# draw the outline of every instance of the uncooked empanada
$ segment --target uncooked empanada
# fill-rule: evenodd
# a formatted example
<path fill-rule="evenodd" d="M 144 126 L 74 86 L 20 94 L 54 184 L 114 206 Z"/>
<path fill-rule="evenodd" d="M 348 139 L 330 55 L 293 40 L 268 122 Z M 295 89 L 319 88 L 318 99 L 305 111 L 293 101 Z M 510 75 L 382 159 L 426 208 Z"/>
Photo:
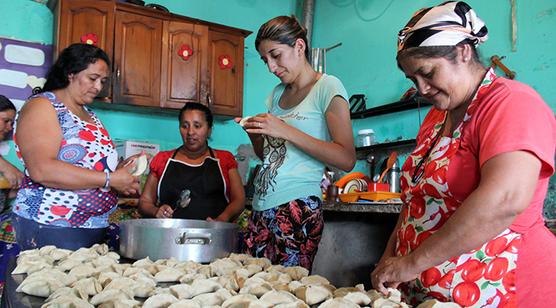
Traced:
<path fill-rule="evenodd" d="M 93 265 L 96 267 L 101 267 L 110 266 L 113 264 L 118 263 L 118 261 L 117 260 L 107 256 L 100 256 L 97 258 L 92 260 Z"/>
<path fill-rule="evenodd" d="M 52 265 L 46 262 L 42 261 L 32 261 L 28 260 L 26 261 L 20 262 L 12 272 L 11 274 L 30 274 L 41 270 L 47 268 L 52 268 Z"/>
<path fill-rule="evenodd" d="M 191 299 L 193 296 L 193 289 L 191 285 L 187 284 L 179 284 L 168 287 L 170 290 L 175 297 L 181 300 L 182 299 Z"/>
<path fill-rule="evenodd" d="M 185 273 L 180 270 L 174 268 L 168 267 L 166 269 L 162 270 L 155 274 L 154 279 L 158 282 L 176 282 L 180 280 L 180 276 L 181 278 Z"/>
<path fill-rule="evenodd" d="M 50 252 L 50 256 L 54 261 L 58 261 L 63 259 L 69 256 L 72 252 L 71 250 L 63 249 L 55 249 Z"/>
<path fill-rule="evenodd" d="M 430 299 L 418 305 L 417 308 L 459 308 L 462 307 L 455 303 L 451 302 L 441 302 L 435 299 Z"/>
<path fill-rule="evenodd" d="M 110 281 L 104 288 L 104 290 L 115 289 L 126 290 L 130 290 L 135 296 L 134 289 L 136 286 L 136 281 L 132 279 L 125 277 L 121 277 L 119 278 L 115 278 Z"/>
<path fill-rule="evenodd" d="M 293 280 L 300 280 L 303 278 L 308 276 L 309 272 L 306 268 L 299 266 L 294 266 L 292 267 L 286 267 L 284 270 L 285 273 L 289 275 L 292 279 Z"/>
<path fill-rule="evenodd" d="M 26 279 L 31 279 L 35 277 L 47 277 L 52 278 L 61 282 L 64 286 L 68 286 L 74 283 L 77 279 L 77 278 L 71 275 L 65 273 L 55 268 L 48 268 L 37 272 L 32 273 L 28 275 Z"/>
<path fill-rule="evenodd" d="M 266 258 L 249 258 L 245 260 L 244 259 L 243 264 L 246 265 L 246 266 L 250 264 L 256 264 L 260 266 L 265 270 L 271 266 L 272 264 L 270 260 Z"/>
<path fill-rule="evenodd" d="M 404 303 L 395 302 L 386 298 L 381 298 L 374 300 L 371 307 L 376 308 L 403 308 L 408 307 L 408 305 Z"/>
<path fill-rule="evenodd" d="M 135 297 L 146 298 L 147 298 L 153 295 L 155 291 L 156 285 L 156 283 L 152 284 L 151 285 L 152 280 L 136 280 L 135 283 L 134 293 Z"/>
<path fill-rule="evenodd" d="M 73 288 L 78 290 L 83 293 L 85 293 L 91 296 L 93 296 L 99 293 L 103 290 L 103 288 L 99 281 L 96 278 L 92 277 L 91 277 L 79 280 L 72 285 Z"/>
<path fill-rule="evenodd" d="M 92 260 L 98 257 L 99 255 L 95 250 L 91 250 L 87 248 L 81 248 L 69 255 L 67 259 L 71 259 L 76 260 L 83 262 L 87 262 Z"/>
<path fill-rule="evenodd" d="M 245 261 L 252 258 L 250 255 L 246 254 L 231 253 L 228 258 L 232 259 L 232 260 L 240 262 L 243 264 L 244 264 L 244 260 Z"/>
<path fill-rule="evenodd" d="M 289 292 L 283 291 L 277 291 L 273 290 L 266 293 L 260 297 L 260 300 L 273 306 L 280 304 L 294 303 L 298 301 L 298 298 Z"/>
<path fill-rule="evenodd" d="M 336 298 L 344 298 L 357 304 L 360 306 L 366 306 L 370 304 L 371 300 L 368 294 L 364 292 L 357 288 L 349 287 L 347 288 L 342 288 L 336 289 L 333 293 L 333 297 Z"/>
<path fill-rule="evenodd" d="M 218 282 L 208 279 L 200 279 L 198 280 L 194 280 L 191 284 L 192 290 L 192 294 L 190 294 L 194 297 L 200 294 L 207 293 L 212 293 L 223 287 Z"/>
<path fill-rule="evenodd" d="M 179 300 L 179 301 L 174 303 L 167 307 L 170 308 L 202 308 L 202 306 L 196 301 L 187 299 L 185 300 Z"/>
<path fill-rule="evenodd" d="M 75 259 L 66 258 L 58 263 L 57 268 L 63 271 L 69 271 L 75 267 L 83 264 L 83 262 L 79 260 Z"/>
<path fill-rule="evenodd" d="M 202 307 L 213 306 L 219 306 L 226 300 L 232 297 L 232 296 L 228 290 L 224 289 L 220 289 L 215 292 L 211 293 L 206 293 L 198 295 L 193 298 L 193 300 L 198 302 L 200 303 Z"/>
<path fill-rule="evenodd" d="M 251 307 L 250 305 L 256 306 L 258 304 L 262 306 L 259 301 L 257 297 L 251 294 L 239 294 L 241 295 L 236 295 L 228 299 L 222 303 L 222 308 L 243 307 Z"/>
<path fill-rule="evenodd" d="M 41 278 L 30 279 L 26 279 L 20 284 L 16 290 L 16 292 L 22 292 L 26 294 L 35 296 L 44 297 L 49 297 L 53 292 L 62 287 L 64 287 L 63 283 L 54 279 L 46 277 L 39 277 Z"/>
<path fill-rule="evenodd" d="M 117 278 L 124 277 L 119 274 L 115 272 L 107 271 L 109 272 L 101 272 L 98 276 L 98 280 L 104 288 L 107 284 L 108 284 L 113 280 Z"/>
<path fill-rule="evenodd" d="M 114 272 L 115 272 L 123 276 L 124 273 L 127 269 L 132 267 L 131 264 L 127 263 L 123 263 L 123 264 L 118 263 L 116 264 L 112 264 L 111 266 Z"/>
<path fill-rule="evenodd" d="M 344 298 L 339 297 L 337 298 L 329 299 L 325 301 L 325 302 L 318 306 L 320 308 L 359 308 L 360 306 Z"/>
<path fill-rule="evenodd" d="M 98 255 L 102 256 L 106 255 L 109 251 L 109 248 L 107 244 L 95 244 L 89 249 L 91 250 L 95 250 Z"/>
<path fill-rule="evenodd" d="M 51 252 L 57 249 L 56 246 L 52 245 L 47 245 L 40 248 L 39 249 L 39 254 L 42 256 L 48 256 L 52 253 Z"/>
<path fill-rule="evenodd" d="M 273 307 L 274 308 L 310 308 L 309 306 L 302 301 L 300 300 L 296 301 L 298 302 L 292 303 L 279 304 Z"/>
<path fill-rule="evenodd" d="M 182 276 L 181 276 L 179 280 L 181 283 L 185 283 L 189 284 L 196 280 L 204 279 L 208 279 L 210 277 L 205 274 L 197 273 L 187 273 Z"/>
<path fill-rule="evenodd" d="M 118 253 L 110 251 L 111 252 L 109 252 L 104 256 L 111 258 L 115 260 L 119 260 L 120 259 L 120 255 Z"/>
<path fill-rule="evenodd" d="M 81 279 L 87 278 L 93 276 L 96 272 L 96 271 L 93 265 L 89 263 L 85 263 L 85 264 L 78 265 L 74 267 L 69 271 L 69 275 L 71 275 L 77 278 L 78 280 Z"/>
<path fill-rule="evenodd" d="M 145 308 L 165 308 L 178 301 L 178 299 L 172 295 L 170 294 L 162 293 L 164 294 L 159 294 L 149 297 L 144 303 L 142 307 Z"/>
<path fill-rule="evenodd" d="M 118 301 L 129 300 L 133 299 L 133 295 L 131 290 L 119 289 L 107 289 L 97 294 L 90 299 L 90 303 L 96 306 L 104 303 Z"/>
<path fill-rule="evenodd" d="M 241 267 L 242 266 L 241 262 L 232 260 L 233 259 L 225 258 L 221 258 L 223 259 L 218 259 L 210 263 L 211 271 L 214 276 L 222 276 L 230 274 Z"/>
<path fill-rule="evenodd" d="M 304 277 L 300 279 L 300 282 L 305 285 L 329 285 L 330 283 L 327 279 L 322 276 L 318 275 L 313 275 L 305 277 Z"/>
<path fill-rule="evenodd" d="M 155 263 L 147 256 L 147 257 L 136 261 L 131 265 L 134 267 L 144 267 L 149 266 Z"/>
<path fill-rule="evenodd" d="M 52 300 L 62 296 L 68 296 L 77 297 L 84 300 L 88 301 L 88 295 L 79 290 L 74 289 L 70 287 L 61 287 L 55 291 L 47 298 L 45 302 L 49 302 Z"/>
<path fill-rule="evenodd" d="M 312 305 L 320 303 L 332 297 L 332 293 L 328 286 L 320 285 L 309 285 L 300 287 L 295 290 L 295 295 L 302 300 L 307 304 L 311 306 Z"/>
<path fill-rule="evenodd" d="M 51 300 L 47 302 L 40 307 L 43 308 L 94 308 L 94 306 L 87 302 L 87 301 L 77 297 L 68 295 L 64 295 Z"/>
<path fill-rule="evenodd" d="M 254 295 L 259 298 L 264 294 L 272 290 L 273 290 L 271 285 L 267 282 L 264 282 L 259 284 L 253 283 L 246 285 L 240 289 L 239 294 L 250 294 Z"/>
<path fill-rule="evenodd" d="M 218 282 L 222 287 L 228 290 L 236 292 L 240 290 L 237 280 L 234 275 L 229 275 L 231 276 L 223 276 L 211 278 Z"/>

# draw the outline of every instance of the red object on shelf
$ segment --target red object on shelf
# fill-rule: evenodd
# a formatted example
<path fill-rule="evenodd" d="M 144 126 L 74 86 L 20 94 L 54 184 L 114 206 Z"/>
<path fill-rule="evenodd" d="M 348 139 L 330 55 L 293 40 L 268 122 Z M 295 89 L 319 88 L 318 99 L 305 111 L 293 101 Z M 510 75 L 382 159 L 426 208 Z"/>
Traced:
<path fill-rule="evenodd" d="M 385 183 L 380 183 L 374 182 L 368 185 L 368 191 L 371 192 L 388 192 L 389 190 L 389 184 Z"/>

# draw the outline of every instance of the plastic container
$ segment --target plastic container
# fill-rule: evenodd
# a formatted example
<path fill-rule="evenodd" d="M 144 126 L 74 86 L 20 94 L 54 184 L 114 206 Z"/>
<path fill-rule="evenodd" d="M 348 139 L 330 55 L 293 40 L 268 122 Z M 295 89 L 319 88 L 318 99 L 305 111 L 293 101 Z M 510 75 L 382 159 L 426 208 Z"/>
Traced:
<path fill-rule="evenodd" d="M 358 131 L 356 139 L 356 146 L 358 147 L 362 147 L 369 146 L 375 143 L 374 133 L 374 129 L 363 129 Z"/>

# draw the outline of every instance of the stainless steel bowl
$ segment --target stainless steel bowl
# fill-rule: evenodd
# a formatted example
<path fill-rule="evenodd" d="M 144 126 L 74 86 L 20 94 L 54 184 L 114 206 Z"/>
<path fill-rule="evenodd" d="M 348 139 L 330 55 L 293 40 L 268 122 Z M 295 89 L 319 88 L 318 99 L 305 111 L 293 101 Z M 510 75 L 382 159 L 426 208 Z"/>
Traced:
<path fill-rule="evenodd" d="M 148 256 L 151 260 L 174 258 L 183 261 L 189 260 L 204 263 L 208 263 L 218 258 L 226 257 L 232 252 L 237 252 L 238 244 L 238 227 L 235 223 L 215 222 L 209 222 L 202 220 L 176 219 L 138 219 L 120 222 L 120 255 L 132 259 L 141 259 Z"/>

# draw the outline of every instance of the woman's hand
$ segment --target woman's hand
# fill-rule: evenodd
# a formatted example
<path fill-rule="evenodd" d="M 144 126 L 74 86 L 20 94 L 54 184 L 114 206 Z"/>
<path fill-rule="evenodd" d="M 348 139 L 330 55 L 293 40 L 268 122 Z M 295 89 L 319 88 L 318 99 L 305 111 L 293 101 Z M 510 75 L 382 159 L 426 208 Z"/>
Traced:
<path fill-rule="evenodd" d="M 132 171 L 135 166 L 137 158 L 143 155 L 147 155 L 149 160 L 150 160 L 151 156 L 143 151 L 139 152 L 141 153 L 135 154 L 119 162 L 117 167 L 116 170 L 125 167 L 130 166 L 134 167 L 131 169 Z"/>
<path fill-rule="evenodd" d="M 132 165 L 127 165 L 129 166 L 122 167 L 111 173 L 110 178 L 110 186 L 117 191 L 125 195 L 134 195 L 139 193 L 140 189 L 140 176 L 134 176 L 130 173 L 133 167 Z"/>
<path fill-rule="evenodd" d="M 174 210 L 169 205 L 165 204 L 159 207 L 155 215 L 156 218 L 172 218 Z"/>
<path fill-rule="evenodd" d="M 387 258 L 379 263 L 375 269 L 371 274 L 371 278 L 372 286 L 383 294 L 387 295 L 387 287 L 397 288 L 400 283 L 410 281 L 416 279 L 421 274 L 416 269 L 409 254 L 408 256 Z"/>
<path fill-rule="evenodd" d="M 23 173 L 10 163 L 2 158 L 0 158 L 0 171 L 3 175 L 8 181 L 13 189 L 17 189 L 21 185 L 23 178 Z"/>
<path fill-rule="evenodd" d="M 245 122 L 244 129 L 249 133 L 266 135 L 287 140 L 288 132 L 290 131 L 291 127 L 282 120 L 275 116 L 269 113 L 263 113 L 250 118 Z"/>

